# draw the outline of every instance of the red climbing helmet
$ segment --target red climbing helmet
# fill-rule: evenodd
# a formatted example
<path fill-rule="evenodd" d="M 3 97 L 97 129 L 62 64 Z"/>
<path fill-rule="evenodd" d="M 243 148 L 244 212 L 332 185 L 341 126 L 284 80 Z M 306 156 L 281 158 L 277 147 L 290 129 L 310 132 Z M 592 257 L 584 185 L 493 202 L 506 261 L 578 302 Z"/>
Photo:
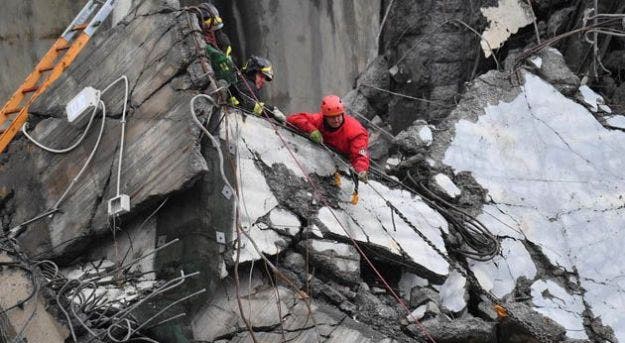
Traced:
<path fill-rule="evenodd" d="M 324 117 L 329 117 L 342 115 L 344 112 L 344 106 L 339 96 L 333 95 L 327 95 L 322 99 L 320 107 L 322 113 Z"/>

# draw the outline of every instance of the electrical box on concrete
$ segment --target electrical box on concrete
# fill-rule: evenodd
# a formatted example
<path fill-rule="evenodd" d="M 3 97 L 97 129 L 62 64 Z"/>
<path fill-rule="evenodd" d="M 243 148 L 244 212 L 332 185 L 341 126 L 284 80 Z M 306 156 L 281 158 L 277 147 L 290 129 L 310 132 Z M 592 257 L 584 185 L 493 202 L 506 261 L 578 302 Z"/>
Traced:
<path fill-rule="evenodd" d="M 67 103 L 66 108 L 67 118 L 70 123 L 73 123 L 83 116 L 86 111 L 90 108 L 94 107 L 98 105 L 98 91 L 91 87 L 86 87 L 71 100 Z"/>
<path fill-rule="evenodd" d="M 126 213 L 130 211 L 130 198 L 127 194 L 122 194 L 118 196 L 113 198 L 108 201 L 108 215 L 118 215 Z"/>

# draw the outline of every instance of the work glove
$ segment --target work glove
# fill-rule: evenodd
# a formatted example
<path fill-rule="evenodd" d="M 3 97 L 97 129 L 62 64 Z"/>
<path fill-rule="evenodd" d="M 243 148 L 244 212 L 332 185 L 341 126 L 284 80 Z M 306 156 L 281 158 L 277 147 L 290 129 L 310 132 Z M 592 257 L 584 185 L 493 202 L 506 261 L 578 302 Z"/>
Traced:
<path fill-rule="evenodd" d="M 310 133 L 310 139 L 319 144 L 323 144 L 323 137 L 320 131 L 319 130 L 315 130 Z"/>
<path fill-rule="evenodd" d="M 368 172 L 366 171 L 362 171 L 357 173 L 358 179 L 363 182 L 366 183 L 368 182 Z"/>
<path fill-rule="evenodd" d="M 254 108 L 253 109 L 253 113 L 258 116 L 260 116 L 263 114 L 264 104 L 265 103 L 259 102 L 255 102 Z"/>
<path fill-rule="evenodd" d="M 240 103 L 236 97 L 232 96 L 228 99 L 228 104 L 232 107 L 237 107 Z"/>
<path fill-rule="evenodd" d="M 286 117 L 282 111 L 281 111 L 276 107 L 274 107 L 272 112 L 275 119 L 280 122 L 283 123 L 286 121 Z"/>

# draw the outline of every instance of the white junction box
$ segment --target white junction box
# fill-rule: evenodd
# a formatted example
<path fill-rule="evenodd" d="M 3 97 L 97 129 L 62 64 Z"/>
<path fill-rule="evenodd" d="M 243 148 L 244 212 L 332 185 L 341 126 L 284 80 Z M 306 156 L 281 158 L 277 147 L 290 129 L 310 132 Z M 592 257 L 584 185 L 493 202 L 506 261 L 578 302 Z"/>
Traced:
<path fill-rule="evenodd" d="M 108 204 L 108 215 L 120 215 L 126 213 L 130 211 L 130 197 L 124 193 L 120 195 L 113 198 L 109 199 Z"/>
<path fill-rule="evenodd" d="M 70 123 L 77 121 L 89 108 L 94 107 L 98 105 L 98 90 L 91 87 L 85 87 L 82 91 L 77 94 L 74 98 L 67 103 L 66 108 L 67 118 Z"/>

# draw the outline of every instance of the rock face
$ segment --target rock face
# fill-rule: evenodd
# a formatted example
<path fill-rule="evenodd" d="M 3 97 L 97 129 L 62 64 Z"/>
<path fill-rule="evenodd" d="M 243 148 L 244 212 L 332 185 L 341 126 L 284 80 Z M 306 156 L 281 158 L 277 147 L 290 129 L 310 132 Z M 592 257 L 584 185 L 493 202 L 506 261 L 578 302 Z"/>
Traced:
<path fill-rule="evenodd" d="M 436 322 L 426 322 L 427 327 L 432 337 L 438 342 L 444 342 L 448 343 L 457 342 L 492 342 L 496 340 L 495 329 L 493 323 L 488 323 L 476 318 L 462 319 L 449 322 L 444 321 Z M 428 338 L 414 325 L 410 325 L 407 329 L 418 338 L 423 340 Z"/>
<path fill-rule="evenodd" d="M 335 241 L 319 240 L 307 240 L 299 243 L 302 250 L 308 252 L 312 262 L 318 265 L 321 271 L 330 273 L 335 278 L 345 283 L 358 283 L 360 280 L 360 257 L 355 249 L 351 245 L 340 243 Z"/>
<path fill-rule="evenodd" d="M 403 1 L 395 2 L 390 11 L 383 32 L 382 50 L 387 57 L 392 78 L 391 90 L 411 97 L 392 96 L 388 104 L 388 121 L 396 134 L 417 119 L 423 119 L 436 125 L 452 109 L 453 100 L 461 89 L 463 82 L 470 78 L 475 58 L 475 44 L 480 38 L 453 20 L 457 19 L 470 24 L 477 18 L 473 12 L 477 9 L 466 5 L 466 1 L 460 0 L 451 1 L 433 1 L 417 2 Z M 403 23 L 397 25 L 387 23 Z"/>
<path fill-rule="evenodd" d="M 422 152 L 432 143 L 432 132 L 425 122 L 417 120 L 410 127 L 396 135 L 393 142 L 401 151 L 407 155 L 413 155 L 417 153 Z"/>
<path fill-rule="evenodd" d="M 548 82 L 554 85 L 562 94 L 570 95 L 574 94 L 580 86 L 580 80 L 566 65 L 563 55 L 558 50 L 551 48 L 546 48 L 529 60 L 537 69 L 537 73 Z"/>

